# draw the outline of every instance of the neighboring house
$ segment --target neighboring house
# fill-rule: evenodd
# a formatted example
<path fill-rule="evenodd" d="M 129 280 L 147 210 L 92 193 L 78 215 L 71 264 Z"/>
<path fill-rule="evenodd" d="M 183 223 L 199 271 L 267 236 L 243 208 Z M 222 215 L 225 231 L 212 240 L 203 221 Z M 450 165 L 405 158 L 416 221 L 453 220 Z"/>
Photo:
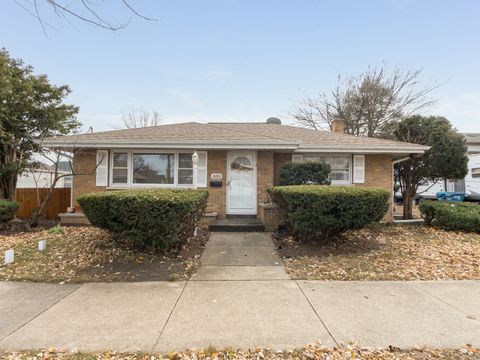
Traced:
<path fill-rule="evenodd" d="M 195 150 L 200 157 L 198 172 L 198 187 L 209 189 L 208 212 L 215 212 L 220 220 L 228 215 L 255 215 L 266 221 L 264 211 L 269 200 L 267 189 L 279 183 L 279 169 L 290 161 L 324 161 L 330 164 L 332 184 L 377 188 L 392 192 L 392 171 L 393 161 L 426 151 L 428 147 L 419 145 L 372 138 L 344 135 L 344 122 L 338 119 L 333 125 L 334 132 L 317 131 L 293 126 L 281 125 L 279 119 L 271 118 L 265 123 L 183 123 L 142 128 L 109 131 L 46 139 L 45 144 L 50 147 L 55 147 L 74 152 L 73 167 L 76 173 L 84 173 L 73 178 L 73 201 L 84 193 L 109 190 L 141 188 L 187 188 L 192 186 L 193 171 L 192 155 Z M 388 212 L 387 220 L 392 220 L 392 211 Z"/>
<path fill-rule="evenodd" d="M 36 163 L 32 164 L 29 164 L 23 173 L 18 177 L 17 182 L 17 188 L 49 188 L 51 185 L 55 176 L 55 172 L 53 166 L 41 163 Z M 58 188 L 71 187 L 71 177 L 63 177 L 56 183 L 55 187 Z M 58 173 L 61 174 L 67 174 L 71 172 L 66 168 L 59 168 Z"/>
<path fill-rule="evenodd" d="M 469 161 L 468 162 L 468 172 L 464 179 L 458 181 L 440 180 L 435 183 L 427 180 L 419 186 L 417 193 L 416 199 L 436 199 L 436 193 L 440 191 L 459 192 L 465 193 L 467 195 L 465 199 L 467 201 L 480 201 L 480 133 L 466 133 L 464 134 L 467 147 Z M 402 196 L 400 192 L 396 192 L 397 199 L 401 199 Z"/>

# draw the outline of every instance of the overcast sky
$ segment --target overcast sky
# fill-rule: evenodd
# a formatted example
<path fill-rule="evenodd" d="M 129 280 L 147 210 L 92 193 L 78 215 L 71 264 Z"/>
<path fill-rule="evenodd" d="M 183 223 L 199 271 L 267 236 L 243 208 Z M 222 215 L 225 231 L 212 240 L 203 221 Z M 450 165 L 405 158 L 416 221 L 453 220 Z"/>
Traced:
<path fill-rule="evenodd" d="M 277 116 L 288 122 L 288 113 L 294 103 L 305 97 L 329 91 L 335 86 L 337 74 L 357 74 L 371 65 L 403 65 L 411 69 L 422 68 L 426 83 L 446 83 L 433 93 L 439 102 L 427 113 L 446 116 L 460 131 L 480 133 L 480 1 L 389 0 L 351 1 L 211 0 L 129 1 L 137 10 L 148 16 L 158 18 L 154 23 L 133 17 L 128 27 L 114 34 L 72 19 L 70 24 L 52 14 L 52 10 L 43 4 L 39 10 L 56 30 L 47 29 L 48 37 L 44 35 L 38 21 L 16 3 L 29 4 L 23 0 L 2 0 L 0 6 L 0 47 L 5 47 L 11 54 L 34 66 L 36 73 L 46 73 L 55 84 L 69 84 L 73 92 L 68 101 L 81 107 L 79 117 L 86 129 L 91 125 L 96 131 L 121 128 L 121 112 L 134 108 L 160 112 L 165 123 L 191 121 L 263 121 L 270 116 Z M 121 23 L 131 16 L 120 0 L 99 2 L 95 8 L 113 22 Z"/>

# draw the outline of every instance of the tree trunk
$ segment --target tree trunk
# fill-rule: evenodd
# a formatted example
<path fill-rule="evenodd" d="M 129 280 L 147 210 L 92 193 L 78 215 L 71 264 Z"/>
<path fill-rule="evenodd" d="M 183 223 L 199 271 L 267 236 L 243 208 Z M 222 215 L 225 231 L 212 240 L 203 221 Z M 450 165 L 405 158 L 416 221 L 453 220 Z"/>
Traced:
<path fill-rule="evenodd" d="M 30 218 L 29 223 L 31 227 L 37 227 L 39 222 L 39 220 L 49 202 L 54 190 L 55 185 L 56 181 L 48 190 L 48 191 L 45 197 L 41 203 L 40 206 L 33 210 Z"/>
<path fill-rule="evenodd" d="M 0 183 L 0 198 L 3 198 L 9 200 L 15 200 L 15 194 L 17 179 L 18 174 L 13 174 L 9 173 L 2 176 Z"/>
<path fill-rule="evenodd" d="M 402 194 L 403 198 L 403 218 L 404 220 L 408 220 L 413 218 L 413 209 L 414 191 L 411 190 L 413 189 L 407 188 L 405 192 Z"/>
<path fill-rule="evenodd" d="M 15 148 L 5 143 L 0 151 L 0 170 L 2 170 L 2 176 L 0 176 L 0 198 L 11 200 L 15 200 L 15 192 L 17 183 L 17 179 L 20 172 L 22 168 L 20 164 L 22 160 L 22 156 L 18 154 Z"/>

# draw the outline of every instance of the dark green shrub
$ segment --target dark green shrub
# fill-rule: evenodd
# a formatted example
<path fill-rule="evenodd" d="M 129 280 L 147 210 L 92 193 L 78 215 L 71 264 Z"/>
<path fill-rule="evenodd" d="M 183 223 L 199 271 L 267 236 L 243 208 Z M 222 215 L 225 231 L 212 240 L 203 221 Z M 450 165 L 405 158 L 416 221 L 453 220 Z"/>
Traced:
<path fill-rule="evenodd" d="M 328 177 L 331 170 L 330 166 L 328 164 L 320 162 L 291 162 L 280 168 L 280 185 L 284 186 L 293 185 L 306 185 L 310 184 L 325 185 L 329 185 L 330 181 Z"/>
<path fill-rule="evenodd" d="M 480 208 L 477 204 L 471 203 L 440 201 L 425 201 L 420 203 L 419 207 L 426 224 L 437 226 L 445 230 L 452 230 L 472 232 L 480 232 Z"/>
<path fill-rule="evenodd" d="M 14 218 L 16 212 L 19 206 L 18 202 L 2 199 L 0 199 L 0 223 L 6 223 Z"/>
<path fill-rule="evenodd" d="M 343 186 L 330 186 L 307 185 L 303 186 L 281 186 L 270 189 L 270 194 L 273 201 L 281 210 L 294 236 L 301 239 L 307 239 L 322 236 L 336 235 L 350 229 L 359 229 L 370 223 L 380 221 L 388 210 L 389 193 L 383 190 L 375 189 L 358 188 Z"/>
<path fill-rule="evenodd" d="M 208 192 L 204 190 L 178 190 L 163 189 L 159 190 L 146 190 L 116 191 L 93 193 L 81 196 L 78 201 L 91 224 L 120 235 L 129 239 L 135 247 L 144 248 L 151 248 L 159 250 L 166 250 L 184 243 L 192 234 L 206 208 Z"/>

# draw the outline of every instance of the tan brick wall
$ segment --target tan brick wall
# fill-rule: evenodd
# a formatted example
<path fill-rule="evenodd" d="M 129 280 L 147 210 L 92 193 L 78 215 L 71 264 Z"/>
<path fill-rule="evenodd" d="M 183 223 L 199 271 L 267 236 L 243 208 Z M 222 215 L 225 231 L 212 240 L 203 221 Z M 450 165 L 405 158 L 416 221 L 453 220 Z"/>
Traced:
<path fill-rule="evenodd" d="M 257 154 L 257 204 L 262 203 L 269 202 L 270 200 L 267 190 L 273 186 L 274 180 L 274 153 L 271 151 L 258 151 Z"/>
<path fill-rule="evenodd" d="M 392 189 L 392 157 L 388 155 L 365 155 L 365 184 L 355 184 L 355 186 L 375 188 L 383 189 L 391 193 Z M 279 185 L 279 172 L 282 167 L 291 160 L 291 153 L 274 153 L 274 184 Z M 384 220 L 387 221 L 392 221 L 392 216 L 391 199 L 390 202 L 390 208 Z"/>
<path fill-rule="evenodd" d="M 207 212 L 217 212 L 219 218 L 224 218 L 226 214 L 226 204 L 227 152 L 222 150 L 213 150 L 208 152 L 208 179 L 209 200 L 207 208 Z M 258 151 L 257 156 L 257 204 L 270 201 L 267 190 L 270 187 L 278 184 L 280 168 L 291 160 L 291 153 L 274 153 L 271 151 Z M 97 187 L 95 174 L 91 172 L 95 169 L 96 161 L 96 150 L 87 150 L 75 155 L 73 162 L 74 173 L 86 174 L 73 176 L 73 198 L 75 206 L 79 208 L 76 199 L 81 195 L 89 192 L 102 191 L 106 190 L 106 187 Z M 357 186 L 386 189 L 385 190 L 392 192 L 392 157 L 387 155 L 365 155 L 365 184 L 354 184 Z M 210 177 L 212 173 L 221 173 L 223 176 L 223 183 L 221 188 L 215 188 L 210 186 Z M 390 208 L 385 220 L 392 221 L 392 212 Z"/>
<path fill-rule="evenodd" d="M 73 201 L 74 205 L 78 210 L 80 208 L 76 200 L 80 195 L 91 192 L 105 191 L 106 187 L 96 187 L 96 180 L 95 170 L 96 164 L 96 150 L 84 150 L 75 154 L 72 163 L 74 173 L 84 175 L 77 175 L 73 176 Z"/>
<path fill-rule="evenodd" d="M 274 185 L 279 185 L 280 181 L 280 175 L 279 177 L 280 170 L 281 168 L 292 160 L 292 153 L 275 153 L 274 156 Z"/>
<path fill-rule="evenodd" d="M 281 220 L 281 218 L 276 207 L 271 204 L 266 204 L 258 207 L 258 216 L 264 225 L 265 227 L 265 231 L 275 231 L 277 230 Z"/>
<path fill-rule="evenodd" d="M 209 199 L 207 208 L 207 212 L 217 212 L 220 218 L 224 218 L 226 211 L 226 151 L 208 151 L 208 180 Z M 101 191 L 105 191 L 107 187 L 96 187 L 96 175 L 91 173 L 95 168 L 96 164 L 96 150 L 87 150 L 74 155 L 73 165 L 75 173 L 84 173 L 88 175 L 79 175 L 73 177 L 73 197 L 75 206 L 79 209 L 79 206 L 75 199 L 85 193 Z M 213 173 L 223 173 L 223 183 L 221 188 L 215 188 L 210 186 L 210 175 Z"/>
<path fill-rule="evenodd" d="M 392 172 L 392 157 L 388 155 L 365 155 L 365 184 L 355 184 L 355 186 L 362 187 L 377 188 L 386 190 L 391 194 L 393 185 Z M 384 220 L 389 222 L 392 221 L 392 210 L 391 197 L 389 203 L 389 209 L 387 214 L 384 219 Z"/>
<path fill-rule="evenodd" d="M 208 169 L 208 175 L 207 180 L 208 184 L 209 198 L 207 208 L 207 212 L 218 212 L 218 218 L 225 218 L 226 214 L 226 192 L 227 174 L 226 170 L 227 152 L 223 151 L 211 150 L 213 151 L 208 151 L 208 161 L 207 165 Z M 220 173 L 223 175 L 222 186 L 218 188 L 210 186 L 211 173 Z"/>

